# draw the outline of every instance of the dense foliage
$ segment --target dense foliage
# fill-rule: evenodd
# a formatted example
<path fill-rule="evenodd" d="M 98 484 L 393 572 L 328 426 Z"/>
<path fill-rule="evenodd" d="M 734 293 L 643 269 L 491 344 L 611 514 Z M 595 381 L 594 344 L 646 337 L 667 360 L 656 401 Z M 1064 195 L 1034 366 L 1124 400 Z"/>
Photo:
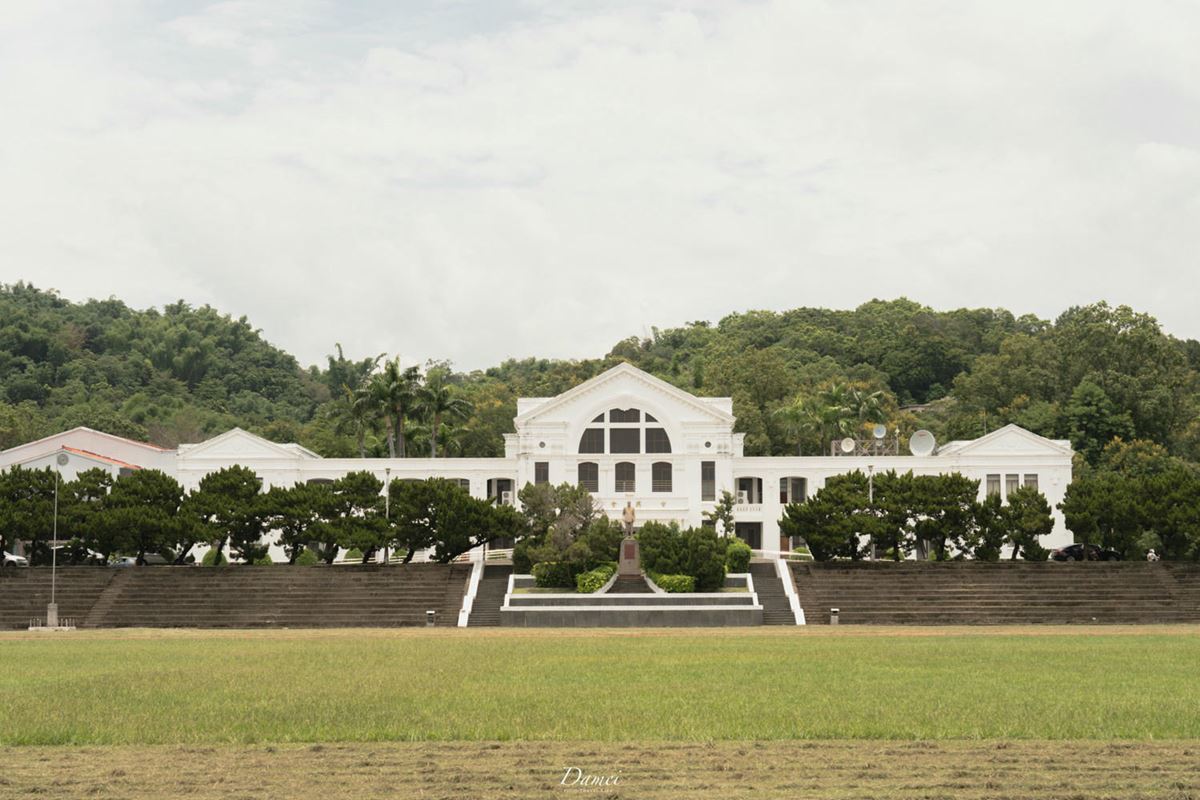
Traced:
<path fill-rule="evenodd" d="M 862 559 L 874 548 L 879 556 L 899 560 L 910 555 L 940 560 L 968 554 L 983 560 L 997 560 L 1002 546 L 1012 545 L 1011 556 L 1043 561 L 1049 554 L 1038 544 L 1038 537 L 1051 533 L 1053 526 L 1050 505 L 1035 488 L 1023 487 L 1010 493 L 1004 505 L 995 495 L 977 501 L 978 483 L 957 473 L 918 476 L 890 471 L 870 478 L 859 470 L 827 479 L 825 486 L 801 503 L 786 505 L 780 524 L 782 534 L 803 539 L 816 561 L 837 558 Z"/>
<path fill-rule="evenodd" d="M 324 365 L 305 368 L 266 340 L 247 321 L 178 302 L 160 309 L 134 310 L 115 298 L 74 303 L 20 282 L 0 288 L 0 449 L 81 424 L 166 446 L 203 439 L 237 425 L 277 441 L 296 441 L 326 456 L 501 456 L 504 433 L 511 432 L 517 396 L 553 396 L 624 360 L 699 395 L 731 396 L 747 455 L 827 452 L 830 442 L 883 422 L 903 439 L 922 426 L 940 439 L 971 438 L 1011 422 L 1052 438 L 1069 439 L 1079 454 L 1066 512 L 1081 534 L 1136 556 L 1152 546 L 1171 557 L 1200 556 L 1192 542 L 1200 513 L 1190 502 L 1200 456 L 1200 341 L 1171 338 L 1149 315 L 1101 303 L 1068 309 L 1052 322 L 997 309 L 937 311 L 905 299 L 869 302 L 845 311 L 807 308 L 730 314 L 715 324 L 701 321 L 618 342 L 605 357 L 576 361 L 514 359 L 483 371 L 456 372 L 445 361 L 404 368 L 396 358 L 346 356 L 339 345 Z M 309 528 L 304 505 L 271 509 L 293 559 L 305 548 L 293 546 L 297 531 Z M 940 529 L 952 523 L 958 506 L 928 517 L 913 535 L 914 547 L 943 551 Z M 1134 461 L 1106 458 L 1113 446 L 1160 450 L 1167 466 L 1145 475 Z M 334 522 L 322 529 L 318 549 L 324 559 L 345 536 Z M 173 551 L 187 550 L 203 533 L 184 527 L 173 532 Z M 975 508 L 976 526 L 985 543 L 1000 535 Z M 894 519 L 877 534 L 904 549 Z M 722 503 L 711 521 L 724 534 L 731 521 Z M 237 550 L 254 538 L 249 528 L 228 541 Z M 598 559 L 576 563 L 591 570 Z"/>

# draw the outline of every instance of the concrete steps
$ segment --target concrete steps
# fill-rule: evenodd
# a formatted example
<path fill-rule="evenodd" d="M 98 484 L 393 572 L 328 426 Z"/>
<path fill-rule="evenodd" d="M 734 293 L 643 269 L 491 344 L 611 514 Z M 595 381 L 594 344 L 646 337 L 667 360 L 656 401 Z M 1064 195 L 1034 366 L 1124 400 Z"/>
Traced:
<path fill-rule="evenodd" d="M 47 567 L 7 568 L 0 571 L 0 629 L 23 629 L 28 627 L 32 618 L 44 619 L 51 592 L 51 569 Z M 59 567 L 57 573 L 55 598 L 59 608 L 59 620 L 74 619 L 77 625 L 82 623 L 117 571 L 113 569 L 94 567 L 68 567 Z"/>
<path fill-rule="evenodd" d="M 836 562 L 792 564 L 798 596 L 809 624 L 828 624 L 831 608 L 838 608 L 841 624 L 917 625 L 976 624 L 1163 623 L 1200 621 L 1200 602 L 1187 599 L 1192 573 L 1181 565 L 1174 571 L 1165 565 L 1136 562 L 1060 563 L 1017 562 L 957 562 L 941 564 L 910 562 Z M 1200 595 L 1200 567 L 1195 572 Z"/>
<path fill-rule="evenodd" d="M 496 627 L 500 625 L 500 610 L 507 590 L 509 577 L 513 571 L 512 565 L 493 565 L 484 566 L 484 573 L 480 581 L 467 623 L 469 627 Z"/>
<path fill-rule="evenodd" d="M 751 562 L 750 571 L 753 578 L 754 588 L 763 609 L 763 625 L 795 625 L 795 619 L 783 585 L 777 573 L 775 563 L 771 561 L 765 562 Z"/>
<path fill-rule="evenodd" d="M 644 593 L 653 595 L 654 591 L 650 586 L 645 577 L 639 575 L 637 576 L 618 576 L 606 592 L 610 594 L 621 594 L 626 593 L 633 594 Z"/>
<path fill-rule="evenodd" d="M 272 627 L 332 627 L 425 625 L 427 610 L 434 610 L 439 625 L 455 625 L 471 565 L 412 564 L 406 565 L 328 566 L 304 567 L 293 566 L 165 567 L 124 568 L 78 567 L 75 595 L 67 594 L 60 569 L 59 616 L 76 616 L 81 624 L 91 627 L 187 627 L 210 628 Z M 35 575 L 25 587 L 0 587 L 0 622 L 12 619 L 28 624 L 26 608 L 44 604 L 36 587 L 42 579 Z"/>

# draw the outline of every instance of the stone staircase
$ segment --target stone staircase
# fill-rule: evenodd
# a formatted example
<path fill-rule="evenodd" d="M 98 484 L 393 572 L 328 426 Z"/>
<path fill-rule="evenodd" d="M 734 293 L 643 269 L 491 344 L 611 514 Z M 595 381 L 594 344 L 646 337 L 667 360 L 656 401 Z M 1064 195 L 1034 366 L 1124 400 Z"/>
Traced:
<path fill-rule="evenodd" d="M 513 566 L 505 564 L 490 564 L 485 566 L 467 622 L 468 627 L 495 627 L 500 625 L 500 611 L 507 590 L 509 577 L 513 571 Z"/>
<path fill-rule="evenodd" d="M 51 593 L 51 569 L 47 567 L 7 568 L 0 570 L 0 630 L 26 629 L 33 618 L 44 620 Z M 72 618 L 77 626 L 83 622 L 109 583 L 120 570 L 97 567 L 68 567 L 57 568 L 55 599 L 58 605 L 60 622 Z"/>
<path fill-rule="evenodd" d="M 763 625 L 795 625 L 796 621 L 782 583 L 778 575 L 774 561 L 758 561 L 750 563 L 750 572 L 753 578 L 754 588 L 763 609 Z"/>
<path fill-rule="evenodd" d="M 434 610 L 437 625 L 455 626 L 471 568 L 470 564 L 414 564 L 406 565 L 328 566 L 306 567 L 275 565 L 266 567 L 232 566 L 218 568 L 157 566 L 124 568 L 76 567 L 59 569 L 59 617 L 75 617 L 80 627 L 184 627 L 207 628 L 312 627 L 385 627 L 426 624 L 426 610 Z M 0 622 L 6 628 L 27 626 L 30 617 L 43 617 L 49 593 L 49 569 L 33 568 L 0 578 Z"/>
<path fill-rule="evenodd" d="M 1194 575 L 1183 565 L 1166 565 L 1141 562 L 1097 562 L 1069 563 L 1009 561 L 993 563 L 967 561 L 936 564 L 919 562 L 832 562 L 791 564 L 798 594 L 808 624 L 828 624 L 831 608 L 838 608 L 841 624 L 920 625 L 964 624 L 1163 623 L 1200 621 L 1200 569 Z M 1189 601 L 1189 585 L 1198 592 Z"/>
<path fill-rule="evenodd" d="M 638 575 L 636 576 L 629 575 L 625 576 L 619 576 L 608 589 L 605 593 L 612 594 L 635 594 L 640 593 L 653 594 L 654 592 L 644 576 Z"/>

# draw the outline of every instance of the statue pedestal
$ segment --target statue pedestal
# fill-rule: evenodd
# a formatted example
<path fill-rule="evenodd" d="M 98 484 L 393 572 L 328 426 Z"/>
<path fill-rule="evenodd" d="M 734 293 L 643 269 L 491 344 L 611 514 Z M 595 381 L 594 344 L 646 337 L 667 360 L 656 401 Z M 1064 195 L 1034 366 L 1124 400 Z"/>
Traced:
<path fill-rule="evenodd" d="M 640 546 L 636 539 L 631 536 L 627 536 L 621 541 L 618 568 L 618 576 L 641 576 L 640 557 Z"/>

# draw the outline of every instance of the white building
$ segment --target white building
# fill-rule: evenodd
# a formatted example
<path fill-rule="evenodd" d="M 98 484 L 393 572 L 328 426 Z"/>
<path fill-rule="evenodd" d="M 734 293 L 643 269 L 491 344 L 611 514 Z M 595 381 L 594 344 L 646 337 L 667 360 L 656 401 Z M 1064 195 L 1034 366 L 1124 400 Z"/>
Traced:
<path fill-rule="evenodd" d="M 298 444 L 277 444 L 239 429 L 171 451 L 80 428 L 0 452 L 0 470 L 15 464 L 33 468 L 53 467 L 60 452 L 69 456 L 64 479 L 97 465 L 116 473 L 130 469 L 157 468 L 175 476 L 188 489 L 194 489 L 205 474 L 236 463 L 254 469 L 266 487 L 337 478 L 355 469 L 373 471 L 381 480 L 438 477 L 458 480 L 472 495 L 516 502 L 516 491 L 527 483 L 580 483 L 589 489 L 606 512 L 618 519 L 627 501 L 635 505 L 639 521 L 657 520 L 697 526 L 726 489 L 737 496 L 736 531 L 758 550 L 788 549 L 777 526 L 785 505 L 820 489 L 829 477 L 854 470 L 924 474 L 957 472 L 980 482 L 980 497 L 990 491 L 1004 495 L 1022 484 L 1035 484 L 1054 509 L 1055 529 L 1042 545 L 1055 548 L 1073 541 L 1057 508 L 1071 479 L 1072 451 L 1069 442 L 1050 440 L 1011 424 L 976 440 L 948 442 L 928 455 L 743 456 L 743 434 L 735 433 L 731 398 L 696 397 L 628 364 L 621 364 L 555 397 L 519 399 L 514 434 L 506 434 L 504 458 L 421 458 L 387 459 L 323 458 Z"/>

